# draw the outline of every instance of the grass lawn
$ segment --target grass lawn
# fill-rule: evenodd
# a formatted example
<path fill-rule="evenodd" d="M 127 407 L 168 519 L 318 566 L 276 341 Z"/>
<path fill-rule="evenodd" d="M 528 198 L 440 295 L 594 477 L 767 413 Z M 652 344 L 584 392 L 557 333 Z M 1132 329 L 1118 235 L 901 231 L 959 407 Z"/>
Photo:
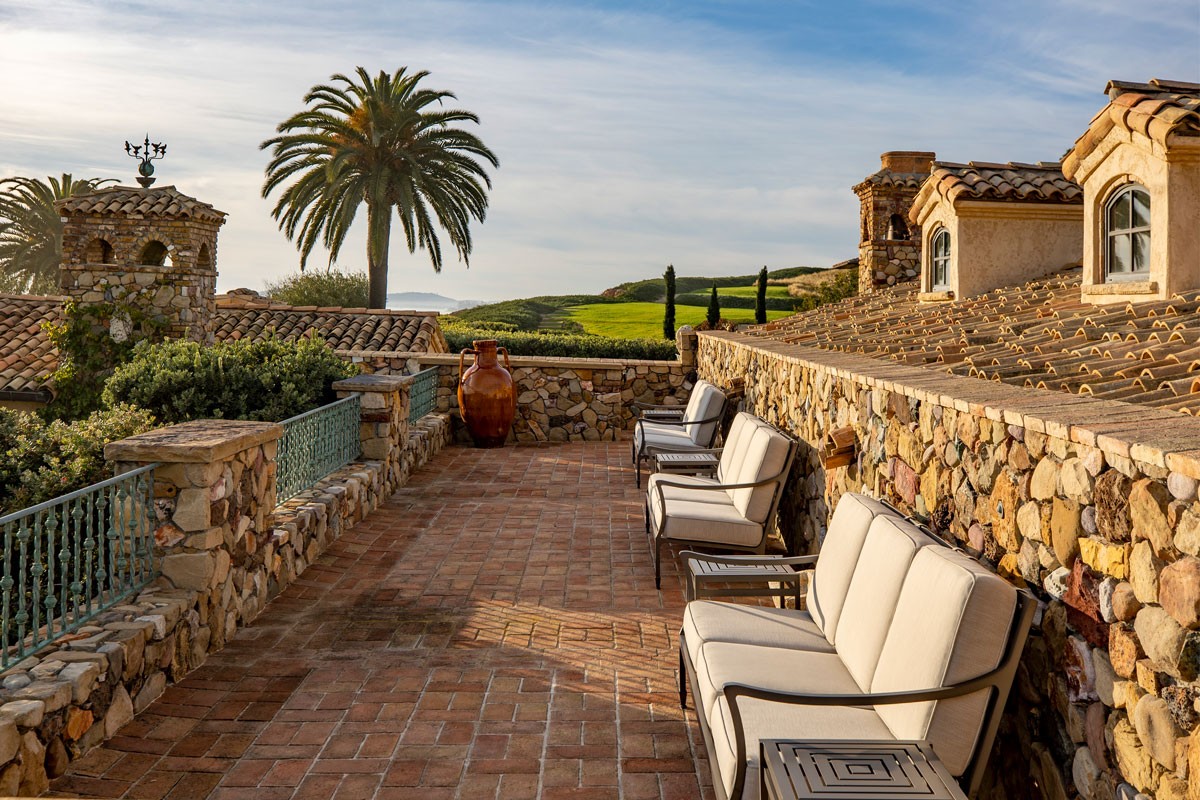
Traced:
<path fill-rule="evenodd" d="M 750 286 L 718 287 L 718 295 L 727 295 L 743 297 L 755 297 L 757 292 L 757 287 L 752 285 Z M 788 287 L 781 285 L 768 285 L 766 295 L 769 298 L 789 298 Z"/>
<path fill-rule="evenodd" d="M 664 308 L 663 304 L 646 302 L 591 304 L 566 308 L 566 318 L 581 323 L 587 332 L 612 337 L 661 339 Z M 676 326 L 696 325 L 705 320 L 707 307 L 680 305 L 676 307 Z M 733 321 L 747 323 L 754 322 L 754 309 L 732 309 L 722 309 L 722 317 Z M 768 311 L 768 319 L 773 320 L 792 314 L 787 311 Z"/>

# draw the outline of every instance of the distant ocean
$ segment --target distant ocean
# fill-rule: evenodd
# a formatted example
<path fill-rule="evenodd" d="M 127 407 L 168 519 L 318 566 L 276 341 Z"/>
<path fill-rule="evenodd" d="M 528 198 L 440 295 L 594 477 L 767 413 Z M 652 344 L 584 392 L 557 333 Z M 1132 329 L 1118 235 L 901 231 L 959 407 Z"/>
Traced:
<path fill-rule="evenodd" d="M 482 304 L 481 301 L 465 300 L 458 300 L 435 293 L 419 292 L 402 292 L 398 293 L 389 293 L 387 297 L 387 305 L 388 309 L 426 311 L 444 313 L 449 313 Z"/>

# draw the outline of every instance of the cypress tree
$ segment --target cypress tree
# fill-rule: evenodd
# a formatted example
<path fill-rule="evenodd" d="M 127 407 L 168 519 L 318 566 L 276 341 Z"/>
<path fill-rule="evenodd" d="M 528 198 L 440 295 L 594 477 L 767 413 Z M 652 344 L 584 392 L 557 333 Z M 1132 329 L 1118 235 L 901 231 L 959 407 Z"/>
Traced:
<path fill-rule="evenodd" d="M 665 306 L 663 326 L 663 335 L 665 339 L 674 340 L 676 331 L 675 324 L 675 304 L 676 288 L 675 273 L 673 265 L 669 265 L 664 273 L 665 291 Z"/>
<path fill-rule="evenodd" d="M 716 282 L 714 281 L 712 287 L 711 294 L 706 317 L 710 329 L 716 329 L 719 324 L 720 318 L 720 306 L 719 302 Z"/>
<path fill-rule="evenodd" d="M 767 267 L 763 266 L 759 273 L 756 286 L 755 317 L 755 323 L 760 325 L 766 323 L 767 319 L 766 301 L 768 273 Z"/>

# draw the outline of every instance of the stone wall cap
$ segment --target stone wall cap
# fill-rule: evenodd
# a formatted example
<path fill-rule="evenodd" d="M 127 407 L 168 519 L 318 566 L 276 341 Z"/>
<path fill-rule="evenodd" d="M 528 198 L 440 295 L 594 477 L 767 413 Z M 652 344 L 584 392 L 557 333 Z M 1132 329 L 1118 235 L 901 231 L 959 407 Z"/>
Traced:
<path fill-rule="evenodd" d="M 398 391 L 413 380 L 412 376 L 404 375 L 391 375 L 363 374 L 349 378 L 337 381 L 332 384 L 332 388 L 336 391 L 353 392 L 374 392 L 378 393 Z"/>
<path fill-rule="evenodd" d="M 235 420 L 197 420 L 154 430 L 107 444 L 104 450 L 106 460 L 113 462 L 146 462 L 163 461 L 181 463 L 208 463 L 222 460 L 234 454 L 259 445 L 279 439 L 283 433 L 283 426 L 278 423 Z"/>
<path fill-rule="evenodd" d="M 680 367 L 679 360 L 618 359 L 536 356 L 510 356 L 510 362 L 513 367 L 556 367 L 576 369 L 619 369 L 629 366 Z M 405 356 L 418 359 L 422 364 L 433 365 L 459 364 L 459 354 L 395 353 L 360 353 L 364 356 L 400 357 Z"/>

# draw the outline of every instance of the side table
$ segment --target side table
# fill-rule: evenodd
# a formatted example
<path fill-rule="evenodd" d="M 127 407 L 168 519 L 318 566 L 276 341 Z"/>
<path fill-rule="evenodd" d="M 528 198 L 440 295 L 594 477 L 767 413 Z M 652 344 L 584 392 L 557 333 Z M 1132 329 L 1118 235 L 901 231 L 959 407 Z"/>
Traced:
<path fill-rule="evenodd" d="M 654 471 L 671 474 L 714 475 L 719 464 L 719 457 L 712 453 L 664 452 L 654 455 Z"/>
<path fill-rule="evenodd" d="M 926 741 L 855 740 L 835 741 L 792 741 L 771 739 L 760 741 L 760 797 L 771 800 L 824 800 L 854 798 L 858 800 L 890 800 L 919 797 L 925 800 L 967 800 L 966 796 Z"/>
<path fill-rule="evenodd" d="M 749 596 L 778 595 L 781 599 L 790 595 L 794 596 L 797 608 L 801 608 L 802 580 L 803 573 L 782 564 L 763 564 L 761 556 L 751 556 L 757 563 L 738 563 L 739 556 L 723 556 L 718 560 L 707 560 L 702 557 L 687 558 L 686 598 L 689 602 L 698 598 L 717 596 Z M 734 588 L 712 589 L 710 585 L 747 584 L 767 584 L 776 583 L 778 587 L 762 588 Z"/>

